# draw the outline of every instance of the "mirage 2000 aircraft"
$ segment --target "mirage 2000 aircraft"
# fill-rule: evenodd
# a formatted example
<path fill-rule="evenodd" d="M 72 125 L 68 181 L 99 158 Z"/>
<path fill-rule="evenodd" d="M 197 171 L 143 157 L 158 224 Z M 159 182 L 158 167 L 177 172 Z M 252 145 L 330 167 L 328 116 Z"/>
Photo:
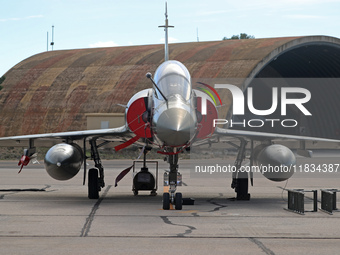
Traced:
<path fill-rule="evenodd" d="M 257 164 L 277 166 L 295 165 L 295 156 L 289 148 L 279 144 L 271 144 L 274 139 L 291 139 L 299 141 L 313 141 L 340 142 L 336 140 L 318 138 L 234 130 L 214 127 L 214 122 L 218 117 L 216 108 L 211 98 L 201 91 L 192 89 L 190 73 L 184 65 L 178 61 L 169 60 L 168 45 L 168 27 L 168 18 L 166 9 L 165 14 L 165 25 L 161 26 L 165 31 L 165 61 L 157 69 L 153 77 L 149 72 L 146 75 L 153 87 L 136 93 L 129 101 L 126 107 L 126 124 L 118 128 L 55 133 L 18 136 L 0 138 L 1 143 L 11 140 L 20 141 L 27 140 L 29 145 L 19 163 L 21 168 L 29 163 L 36 152 L 34 142 L 38 139 L 47 139 L 64 141 L 50 148 L 45 157 L 45 167 L 49 175 L 58 180 L 68 180 L 75 176 L 84 164 L 84 184 L 86 173 L 86 144 L 91 143 L 91 157 L 94 161 L 96 167 L 89 170 L 88 177 L 88 198 L 93 199 L 98 199 L 100 190 L 105 186 L 104 177 L 104 169 L 97 149 L 113 137 L 119 137 L 125 142 L 115 147 L 116 152 L 135 143 L 144 145 L 144 166 L 140 172 L 140 178 L 134 178 L 134 182 L 155 182 L 154 177 L 145 166 L 146 151 L 157 147 L 160 153 L 167 155 L 170 170 L 168 175 L 169 191 L 163 194 L 163 209 L 168 210 L 172 203 L 178 211 L 182 209 L 182 193 L 176 193 L 178 168 L 178 156 L 180 152 L 195 145 L 196 142 L 218 137 L 230 137 L 236 139 L 240 142 L 238 146 L 238 153 L 235 163 L 235 168 L 240 169 L 242 163 L 245 158 L 245 154 L 247 142 L 261 141 L 261 144 L 255 147 L 251 146 L 251 164 Z M 249 200 L 248 187 L 248 178 L 253 183 L 252 173 L 243 173 L 236 171 L 232 177 L 232 186 L 235 190 L 238 200 Z M 288 179 L 292 176 L 292 172 L 278 172 L 268 176 L 264 175 L 269 179 L 275 181 Z M 79 140 L 84 142 L 83 149 L 74 142 Z M 121 179 L 128 171 L 124 171 L 116 179 Z M 302 154 L 308 154 L 307 150 L 301 150 Z M 105 142 L 98 145 L 100 140 Z"/>

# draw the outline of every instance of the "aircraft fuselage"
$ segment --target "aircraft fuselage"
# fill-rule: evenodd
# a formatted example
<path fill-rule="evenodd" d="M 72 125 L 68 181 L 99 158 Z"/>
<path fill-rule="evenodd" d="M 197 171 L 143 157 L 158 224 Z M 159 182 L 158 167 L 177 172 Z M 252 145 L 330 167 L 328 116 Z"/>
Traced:
<path fill-rule="evenodd" d="M 156 71 L 154 77 L 155 82 L 162 94 L 154 87 L 152 95 L 152 130 L 158 142 L 165 146 L 178 147 L 186 145 L 195 137 L 197 130 L 197 123 L 195 97 L 191 87 L 191 78 L 189 72 L 183 64 L 177 61 L 167 61 L 160 65 Z"/>

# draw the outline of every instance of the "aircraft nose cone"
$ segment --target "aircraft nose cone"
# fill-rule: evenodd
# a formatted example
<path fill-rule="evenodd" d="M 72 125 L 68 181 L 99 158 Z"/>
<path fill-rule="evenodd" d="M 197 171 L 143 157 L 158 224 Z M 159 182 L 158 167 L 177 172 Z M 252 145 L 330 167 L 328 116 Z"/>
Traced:
<path fill-rule="evenodd" d="M 178 108 L 171 108 L 164 111 L 160 116 L 157 123 L 157 134 L 158 138 L 168 145 L 173 146 L 180 146 L 185 144 L 191 139 L 194 134 L 195 122 L 193 118 L 188 111 Z"/>

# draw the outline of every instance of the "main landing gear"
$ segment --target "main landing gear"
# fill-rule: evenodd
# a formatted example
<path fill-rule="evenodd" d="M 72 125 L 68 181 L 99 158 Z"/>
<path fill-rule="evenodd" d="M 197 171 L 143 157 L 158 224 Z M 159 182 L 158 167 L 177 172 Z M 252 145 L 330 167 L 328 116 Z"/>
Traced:
<path fill-rule="evenodd" d="M 176 210 L 182 210 L 182 206 L 183 202 L 182 193 L 176 193 L 177 184 L 178 168 L 178 154 L 174 154 L 176 155 L 169 155 L 168 159 L 169 161 L 170 167 L 170 171 L 168 176 L 169 178 L 168 182 L 169 184 L 169 192 L 163 194 L 163 209 L 165 210 L 169 210 L 171 204 L 174 205 Z"/>
<path fill-rule="evenodd" d="M 97 139 L 92 139 L 88 142 L 90 142 L 91 148 L 91 157 L 94 161 L 95 165 L 95 168 L 91 168 L 89 171 L 88 176 L 88 198 L 91 199 L 98 199 L 99 197 L 99 193 L 101 189 L 105 187 L 104 176 L 104 169 L 102 165 L 98 150 L 99 146 L 100 147 L 107 143 L 105 141 L 103 144 L 97 145 L 96 140 Z"/>
<path fill-rule="evenodd" d="M 237 170 L 236 172 L 233 172 L 233 177 L 232 181 L 231 188 L 235 189 L 236 195 L 236 199 L 239 200 L 250 200 L 250 195 L 248 192 L 248 172 L 246 171 L 240 171 L 240 169 L 242 165 L 242 163 L 245 158 L 245 153 L 246 149 L 247 141 L 246 141 L 242 139 L 239 141 L 241 141 L 237 157 L 234 165 Z M 252 177 L 251 175 L 251 179 L 252 181 Z"/>

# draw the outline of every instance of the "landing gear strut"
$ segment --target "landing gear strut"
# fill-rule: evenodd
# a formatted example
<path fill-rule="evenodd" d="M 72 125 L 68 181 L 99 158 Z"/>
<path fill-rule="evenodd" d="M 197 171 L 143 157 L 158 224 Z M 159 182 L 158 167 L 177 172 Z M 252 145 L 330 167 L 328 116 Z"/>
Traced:
<path fill-rule="evenodd" d="M 183 199 L 182 198 L 182 193 L 176 193 L 177 184 L 178 164 L 178 154 L 174 154 L 176 155 L 169 155 L 169 158 L 168 158 L 170 166 L 169 179 L 169 193 L 164 193 L 163 196 L 163 209 L 165 210 L 169 210 L 170 208 L 170 204 L 175 205 L 175 209 L 178 210 L 182 210 Z"/>
<path fill-rule="evenodd" d="M 237 157 L 235 162 L 234 165 L 237 170 L 236 172 L 233 172 L 233 178 L 231 186 L 231 188 L 235 189 L 236 195 L 236 199 L 239 200 L 250 200 L 250 195 L 248 192 L 248 173 L 245 171 L 240 171 L 240 169 L 242 165 L 242 163 L 245 158 L 245 153 L 246 149 L 247 141 L 246 141 L 242 139 L 239 141 L 241 141 Z"/>
<path fill-rule="evenodd" d="M 108 143 L 106 142 L 105 142 L 97 146 L 96 139 L 92 139 L 88 142 L 90 142 L 91 148 L 91 159 L 93 159 L 95 164 L 95 168 L 90 169 L 88 175 L 88 198 L 91 199 L 98 199 L 99 197 L 99 192 L 102 190 L 100 189 L 105 187 L 104 176 L 104 169 L 102 165 L 98 150 L 98 148 Z"/>

